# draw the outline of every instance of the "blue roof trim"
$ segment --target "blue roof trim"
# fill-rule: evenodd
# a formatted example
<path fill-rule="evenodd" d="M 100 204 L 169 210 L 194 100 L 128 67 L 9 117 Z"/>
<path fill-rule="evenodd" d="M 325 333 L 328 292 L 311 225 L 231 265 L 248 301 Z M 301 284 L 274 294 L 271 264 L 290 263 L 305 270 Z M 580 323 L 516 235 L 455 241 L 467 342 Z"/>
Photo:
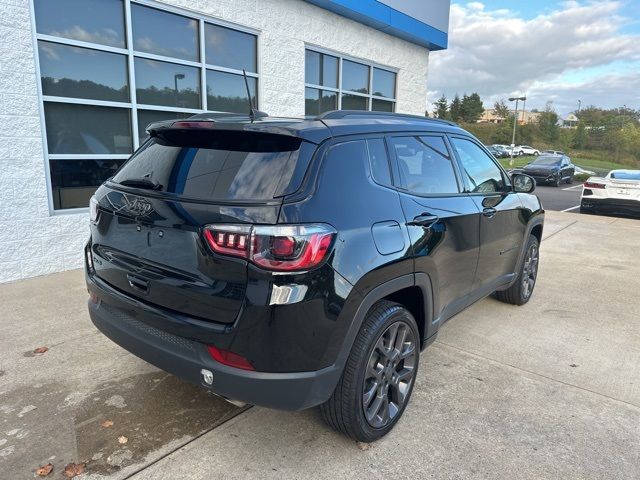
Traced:
<path fill-rule="evenodd" d="M 310 3 L 377 29 L 416 44 L 426 47 L 431 50 L 442 50 L 447 48 L 449 34 L 409 16 L 375 0 L 305 0 Z"/>

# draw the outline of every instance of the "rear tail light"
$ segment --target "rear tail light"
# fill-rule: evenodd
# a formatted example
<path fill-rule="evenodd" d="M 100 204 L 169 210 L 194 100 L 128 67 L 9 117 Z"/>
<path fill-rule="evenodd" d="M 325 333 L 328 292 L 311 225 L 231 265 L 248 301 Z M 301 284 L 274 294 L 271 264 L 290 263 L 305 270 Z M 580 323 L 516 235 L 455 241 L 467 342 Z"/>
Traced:
<path fill-rule="evenodd" d="M 211 345 L 210 344 L 207 348 L 210 355 L 214 360 L 225 365 L 245 370 L 255 370 L 252 364 L 244 357 L 233 352 L 221 349 Z"/>
<path fill-rule="evenodd" d="M 584 188 L 599 189 L 603 189 L 605 188 L 605 184 L 594 182 L 590 182 L 588 181 L 584 183 Z"/>
<path fill-rule="evenodd" d="M 221 225 L 209 225 L 205 227 L 204 232 L 205 239 L 214 252 L 221 254 L 245 258 L 261 268 L 274 271 L 302 271 L 317 267 L 329 254 L 336 232 L 332 227 L 324 224 L 301 224 L 301 225 L 255 226 Z"/>

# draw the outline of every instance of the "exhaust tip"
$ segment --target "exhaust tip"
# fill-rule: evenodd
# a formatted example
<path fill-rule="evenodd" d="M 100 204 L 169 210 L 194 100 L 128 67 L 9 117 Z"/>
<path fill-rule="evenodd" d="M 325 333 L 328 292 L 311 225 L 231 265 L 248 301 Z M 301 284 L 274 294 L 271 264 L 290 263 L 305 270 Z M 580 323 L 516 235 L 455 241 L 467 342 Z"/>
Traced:
<path fill-rule="evenodd" d="M 213 374 L 214 373 L 209 370 L 205 369 L 201 369 L 201 379 L 203 383 L 209 386 L 213 385 Z"/>

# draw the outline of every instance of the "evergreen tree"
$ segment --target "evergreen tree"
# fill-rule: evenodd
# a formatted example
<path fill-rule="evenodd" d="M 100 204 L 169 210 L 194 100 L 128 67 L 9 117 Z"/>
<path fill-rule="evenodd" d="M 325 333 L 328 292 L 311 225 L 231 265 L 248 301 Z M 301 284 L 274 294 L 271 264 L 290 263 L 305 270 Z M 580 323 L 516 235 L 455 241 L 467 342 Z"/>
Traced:
<path fill-rule="evenodd" d="M 462 111 L 462 103 L 458 94 L 456 94 L 454 98 L 451 102 L 449 109 L 449 113 L 451 120 L 457 122 L 461 120 L 463 112 Z"/>
<path fill-rule="evenodd" d="M 468 96 L 465 94 L 461 102 L 462 115 L 462 119 L 468 123 L 474 123 L 478 121 L 481 117 L 484 112 L 484 107 L 481 99 L 478 93 L 473 93 Z"/>
<path fill-rule="evenodd" d="M 433 114 L 435 118 L 444 119 L 449 118 L 449 113 L 448 102 L 444 94 L 434 103 Z"/>

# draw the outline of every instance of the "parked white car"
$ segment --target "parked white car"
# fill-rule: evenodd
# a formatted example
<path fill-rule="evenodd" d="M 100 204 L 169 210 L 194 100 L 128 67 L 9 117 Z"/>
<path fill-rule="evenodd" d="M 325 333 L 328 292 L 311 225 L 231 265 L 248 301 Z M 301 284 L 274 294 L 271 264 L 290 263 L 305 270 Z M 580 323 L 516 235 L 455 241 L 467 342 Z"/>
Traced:
<path fill-rule="evenodd" d="M 540 153 L 540 151 L 530 146 L 526 145 L 519 145 L 514 147 L 513 151 L 513 155 L 531 155 L 538 156 Z"/>
<path fill-rule="evenodd" d="M 610 171 L 605 177 L 590 177 L 583 185 L 580 209 L 580 213 L 598 213 L 603 212 L 636 215 L 640 215 L 640 170 L 631 170 L 622 169 Z"/>

